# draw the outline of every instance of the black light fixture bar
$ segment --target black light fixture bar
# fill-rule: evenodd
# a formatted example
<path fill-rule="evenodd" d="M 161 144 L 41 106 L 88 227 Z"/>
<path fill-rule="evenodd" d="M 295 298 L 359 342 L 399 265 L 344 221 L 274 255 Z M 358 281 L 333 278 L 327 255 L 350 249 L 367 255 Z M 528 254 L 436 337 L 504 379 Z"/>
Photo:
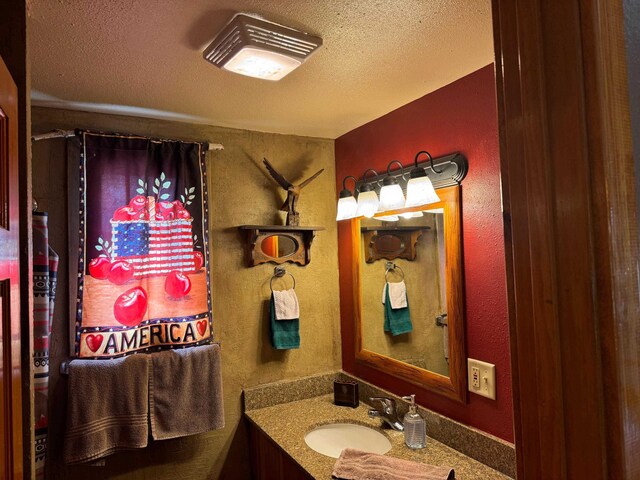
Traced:
<path fill-rule="evenodd" d="M 417 164 L 420 167 L 424 168 L 435 189 L 453 186 L 460 185 L 468 172 L 468 163 L 466 157 L 459 153 L 455 153 L 433 159 L 433 165 L 434 169 L 431 168 L 431 163 L 428 159 Z M 390 174 L 384 173 L 376 176 L 368 177 L 364 180 L 358 180 L 356 184 L 356 191 L 360 191 L 360 189 L 364 184 L 373 185 L 376 192 L 379 192 L 384 178 L 390 176 L 396 179 L 404 191 L 406 191 L 406 186 L 409 179 L 409 171 L 414 166 L 413 162 L 409 167 L 405 167 L 404 174 L 400 169 L 390 171 Z"/>

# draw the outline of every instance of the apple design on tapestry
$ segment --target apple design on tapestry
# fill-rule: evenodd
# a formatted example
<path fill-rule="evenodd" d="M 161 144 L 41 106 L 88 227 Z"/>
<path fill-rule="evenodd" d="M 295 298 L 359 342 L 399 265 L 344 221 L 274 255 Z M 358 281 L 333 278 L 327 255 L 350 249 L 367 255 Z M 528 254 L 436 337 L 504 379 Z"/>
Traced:
<path fill-rule="evenodd" d="M 137 195 L 129 202 L 129 206 L 130 206 L 137 212 L 142 210 L 146 208 L 148 202 L 147 198 L 143 195 Z"/>
<path fill-rule="evenodd" d="M 137 325 L 142 321 L 147 310 L 148 302 L 147 293 L 142 287 L 138 286 L 128 290 L 119 296 L 114 303 L 114 315 L 116 320 L 123 325 L 131 327 Z"/>
<path fill-rule="evenodd" d="M 101 256 L 92 259 L 89 265 L 89 272 L 92 277 L 99 279 L 104 279 L 108 278 L 111 265 L 109 258 Z"/>
<path fill-rule="evenodd" d="M 204 257 L 202 253 L 198 251 L 194 252 L 194 256 L 195 270 L 198 271 L 203 267 L 204 263 Z"/>
<path fill-rule="evenodd" d="M 130 206 L 126 206 L 118 208 L 115 212 L 113 216 L 113 220 L 120 221 L 128 221 L 132 220 L 135 216 L 135 210 Z"/>
<path fill-rule="evenodd" d="M 182 272 L 175 270 L 168 274 L 165 280 L 165 292 L 171 297 L 177 299 L 185 297 L 191 289 L 191 280 Z"/>
<path fill-rule="evenodd" d="M 119 260 L 112 263 L 109 272 L 109 281 L 117 285 L 121 285 L 127 282 L 133 278 L 134 272 L 134 268 L 126 261 Z"/>

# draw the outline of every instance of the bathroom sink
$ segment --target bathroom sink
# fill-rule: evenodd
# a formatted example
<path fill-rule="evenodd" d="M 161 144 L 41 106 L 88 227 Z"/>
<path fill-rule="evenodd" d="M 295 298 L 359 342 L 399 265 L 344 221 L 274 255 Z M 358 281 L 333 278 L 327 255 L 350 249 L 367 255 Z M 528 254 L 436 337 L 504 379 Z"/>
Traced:
<path fill-rule="evenodd" d="M 319 426 L 305 435 L 305 441 L 308 446 L 315 451 L 324 455 L 335 458 L 339 457 L 342 450 L 346 448 L 352 448 L 361 450 L 372 453 L 384 454 L 391 449 L 391 443 L 385 435 L 374 429 L 366 426 L 356 424 L 344 423 L 336 423 Z"/>

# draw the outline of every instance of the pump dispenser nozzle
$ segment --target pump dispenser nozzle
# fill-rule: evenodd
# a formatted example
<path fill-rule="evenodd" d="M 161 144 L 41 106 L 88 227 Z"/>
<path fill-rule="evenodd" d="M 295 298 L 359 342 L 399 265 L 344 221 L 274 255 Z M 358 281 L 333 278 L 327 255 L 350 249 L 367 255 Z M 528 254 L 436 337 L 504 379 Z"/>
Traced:
<path fill-rule="evenodd" d="M 426 421 L 421 417 L 417 411 L 417 407 L 415 403 L 415 394 L 402 397 L 405 401 L 410 402 L 409 410 L 404 417 L 404 424 L 405 444 L 410 448 L 417 449 L 426 447 Z"/>

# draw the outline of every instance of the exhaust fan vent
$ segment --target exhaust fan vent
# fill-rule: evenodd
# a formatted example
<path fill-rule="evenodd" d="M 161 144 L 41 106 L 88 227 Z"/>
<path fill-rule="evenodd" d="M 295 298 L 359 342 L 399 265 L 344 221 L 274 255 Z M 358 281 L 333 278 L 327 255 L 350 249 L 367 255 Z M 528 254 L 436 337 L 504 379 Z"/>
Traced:
<path fill-rule="evenodd" d="M 245 14 L 241 13 L 235 15 L 204 51 L 203 56 L 206 60 L 218 67 L 241 74 L 271 80 L 279 80 L 301 64 L 316 50 L 322 45 L 322 39 L 309 34 Z"/>

